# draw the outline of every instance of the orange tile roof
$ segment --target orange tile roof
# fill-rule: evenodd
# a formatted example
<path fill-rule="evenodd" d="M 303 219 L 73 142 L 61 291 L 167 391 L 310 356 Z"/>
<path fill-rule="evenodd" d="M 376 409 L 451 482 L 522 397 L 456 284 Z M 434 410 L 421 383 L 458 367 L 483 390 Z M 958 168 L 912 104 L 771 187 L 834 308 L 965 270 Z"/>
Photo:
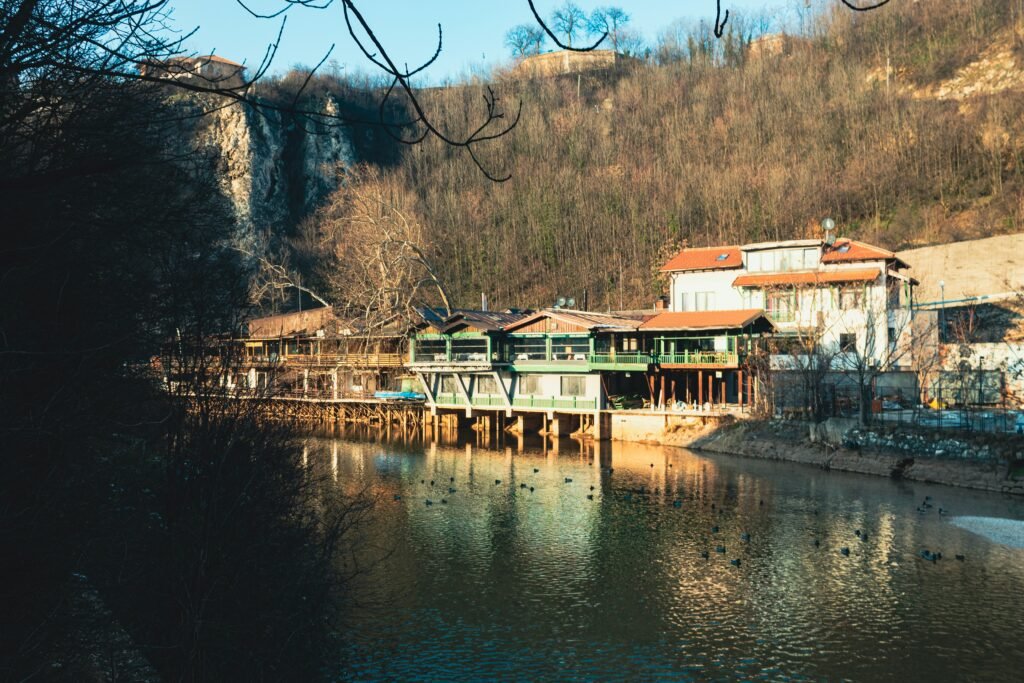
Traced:
<path fill-rule="evenodd" d="M 660 270 L 667 271 L 705 270 L 716 269 L 730 269 L 742 267 L 742 256 L 739 246 L 717 246 L 719 247 L 685 248 L 663 266 Z M 726 258 L 720 258 L 723 254 Z"/>
<path fill-rule="evenodd" d="M 833 246 L 825 251 L 821 259 L 822 263 L 832 263 L 871 260 L 896 260 L 900 267 L 909 267 L 906 263 L 899 259 L 893 252 L 861 242 L 844 238 L 837 240 Z"/>
<path fill-rule="evenodd" d="M 745 327 L 763 318 L 767 324 L 772 325 L 761 309 L 671 312 L 665 312 L 657 315 L 641 324 L 639 330 L 689 330 L 712 329 L 728 329 Z"/>
<path fill-rule="evenodd" d="M 850 269 L 822 272 L 818 271 L 804 272 L 790 272 L 741 275 L 733 281 L 732 286 L 739 287 L 808 284 L 865 281 L 872 281 L 878 277 L 881 271 L 875 267 L 866 269 Z"/>

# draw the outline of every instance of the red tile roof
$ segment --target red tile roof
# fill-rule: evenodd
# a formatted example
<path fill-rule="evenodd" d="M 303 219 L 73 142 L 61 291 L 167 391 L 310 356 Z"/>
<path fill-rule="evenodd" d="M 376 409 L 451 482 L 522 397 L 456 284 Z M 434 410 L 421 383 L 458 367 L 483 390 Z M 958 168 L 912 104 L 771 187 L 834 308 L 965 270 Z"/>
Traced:
<path fill-rule="evenodd" d="M 877 268 L 869 268 L 865 269 L 849 269 L 834 271 L 790 272 L 741 275 L 733 281 L 732 286 L 738 287 L 787 285 L 867 281 L 872 281 L 878 277 L 881 271 Z"/>
<path fill-rule="evenodd" d="M 770 327 L 771 324 L 761 309 L 736 310 L 671 312 L 665 312 L 657 315 L 641 324 L 639 330 L 689 330 L 742 328 L 756 322 L 762 317 Z"/>
<path fill-rule="evenodd" d="M 661 271 L 679 271 L 725 269 L 734 269 L 742 266 L 742 256 L 739 246 L 719 246 L 717 247 L 693 248 L 685 248 L 663 266 Z"/>
<path fill-rule="evenodd" d="M 909 267 L 906 263 L 899 259 L 893 252 L 861 242 L 844 238 L 837 240 L 833 246 L 825 251 L 821 259 L 822 263 L 834 263 L 873 260 L 897 260 L 897 267 Z"/>

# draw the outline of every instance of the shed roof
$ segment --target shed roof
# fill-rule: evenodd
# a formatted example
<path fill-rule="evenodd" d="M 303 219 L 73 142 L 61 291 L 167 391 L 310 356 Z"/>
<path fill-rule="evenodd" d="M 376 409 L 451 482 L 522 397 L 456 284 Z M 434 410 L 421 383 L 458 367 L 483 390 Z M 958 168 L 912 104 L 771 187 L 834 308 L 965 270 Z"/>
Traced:
<path fill-rule="evenodd" d="M 732 286 L 739 287 L 774 286 L 850 282 L 870 282 L 877 278 L 881 272 L 879 268 L 854 268 L 834 271 L 814 271 L 771 273 L 741 275 L 733 281 Z"/>
<path fill-rule="evenodd" d="M 745 328 L 754 325 L 768 331 L 774 329 L 774 325 L 761 309 L 742 309 L 740 310 L 703 311 L 673 312 L 664 312 L 646 321 L 640 325 L 639 329 L 646 331 L 680 331 Z"/>
<path fill-rule="evenodd" d="M 685 248 L 663 266 L 661 271 L 683 271 L 721 269 L 730 269 L 742 267 L 742 255 L 739 246 L 717 246 L 719 247 Z"/>
<path fill-rule="evenodd" d="M 629 330 L 634 330 L 641 324 L 642 318 L 603 313 L 565 309 L 544 309 L 531 315 L 524 317 L 505 326 L 504 330 L 509 332 L 545 318 L 551 318 L 593 331 L 622 329 Z"/>

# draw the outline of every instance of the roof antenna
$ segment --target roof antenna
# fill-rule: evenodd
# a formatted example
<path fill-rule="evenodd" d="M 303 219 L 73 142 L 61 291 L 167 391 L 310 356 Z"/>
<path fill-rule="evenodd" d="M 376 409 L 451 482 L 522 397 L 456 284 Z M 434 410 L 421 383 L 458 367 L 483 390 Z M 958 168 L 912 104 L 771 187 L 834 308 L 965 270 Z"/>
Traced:
<path fill-rule="evenodd" d="M 836 223 L 832 218 L 826 217 L 821 222 L 821 227 L 825 233 L 824 240 L 824 244 L 829 248 L 833 246 L 836 240 L 836 236 L 834 232 L 836 228 Z"/>

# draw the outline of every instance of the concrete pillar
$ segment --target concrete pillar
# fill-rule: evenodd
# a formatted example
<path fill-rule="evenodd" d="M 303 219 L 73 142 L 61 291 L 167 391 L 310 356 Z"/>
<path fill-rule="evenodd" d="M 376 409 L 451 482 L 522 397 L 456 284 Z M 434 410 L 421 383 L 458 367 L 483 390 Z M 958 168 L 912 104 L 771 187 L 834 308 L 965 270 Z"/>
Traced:
<path fill-rule="evenodd" d="M 304 368 L 303 373 L 303 380 L 302 382 L 303 396 L 306 396 L 308 394 L 309 374 L 309 370 Z"/>
<path fill-rule="evenodd" d="M 338 382 L 337 369 L 331 373 L 331 379 L 332 399 L 337 401 L 338 397 Z"/>

